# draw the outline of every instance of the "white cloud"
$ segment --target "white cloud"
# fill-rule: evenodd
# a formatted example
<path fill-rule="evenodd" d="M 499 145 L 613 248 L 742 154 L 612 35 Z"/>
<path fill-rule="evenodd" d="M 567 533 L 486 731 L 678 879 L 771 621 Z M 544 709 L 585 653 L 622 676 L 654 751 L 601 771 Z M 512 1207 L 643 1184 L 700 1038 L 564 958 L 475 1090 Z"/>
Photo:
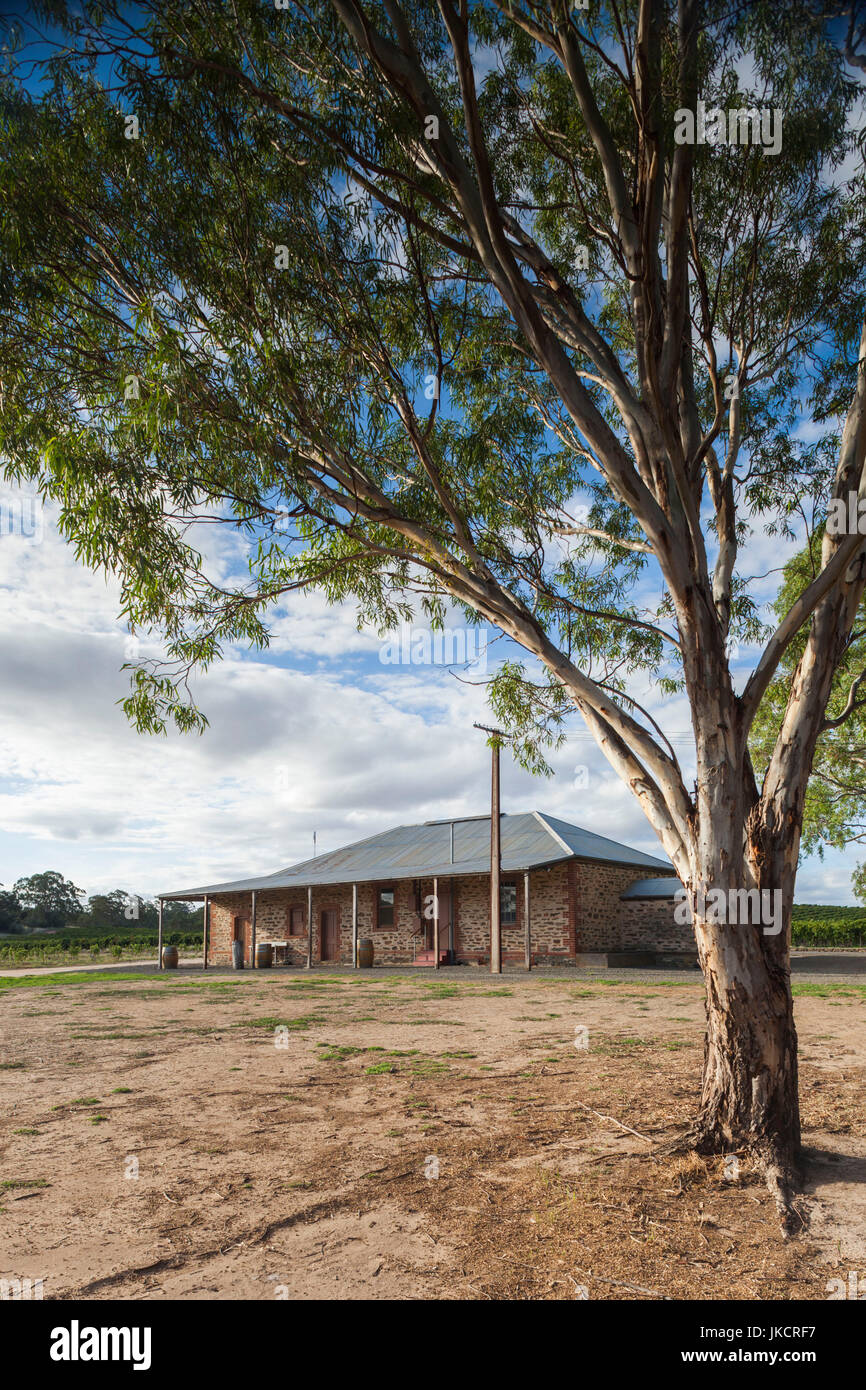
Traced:
<path fill-rule="evenodd" d="M 320 853 L 401 823 L 488 811 L 490 750 L 473 722 L 490 722 L 483 684 L 459 668 L 381 665 L 376 635 L 356 634 L 352 610 L 328 607 L 319 596 L 294 596 L 278 617 L 276 643 L 263 654 L 230 649 L 225 660 L 195 682 L 194 693 L 210 722 L 204 736 L 138 736 L 117 704 L 129 691 L 117 586 L 77 564 L 70 549 L 47 523 L 41 545 L 6 536 L 0 538 L 0 651 L 0 847 L 0 882 L 53 867 L 91 893 L 117 887 L 146 894 L 277 869 L 310 855 L 315 829 Z M 556 775 L 548 781 L 531 778 L 502 753 L 503 808 L 507 813 L 538 808 L 654 854 L 663 854 L 639 807 L 576 721 L 565 746 L 552 757 Z M 635 691 L 675 734 L 686 777 L 691 776 L 686 703 Z M 221 530 L 208 535 L 210 558 L 224 576 L 235 573 L 242 548 L 233 534 Z M 833 865 L 832 896 L 843 901 L 855 853 Z M 490 669 L 504 654 L 504 643 L 494 642 L 489 654 Z"/>

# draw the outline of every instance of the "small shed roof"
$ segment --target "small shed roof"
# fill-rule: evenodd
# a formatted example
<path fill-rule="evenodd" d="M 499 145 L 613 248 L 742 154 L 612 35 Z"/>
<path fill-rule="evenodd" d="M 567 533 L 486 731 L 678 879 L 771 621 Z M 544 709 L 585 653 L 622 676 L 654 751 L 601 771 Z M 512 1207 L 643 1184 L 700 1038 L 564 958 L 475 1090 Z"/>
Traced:
<path fill-rule="evenodd" d="M 269 874 L 159 894 L 164 899 L 185 899 L 257 890 L 436 877 L 455 877 L 489 872 L 490 862 L 490 816 L 479 816 L 398 827 Z M 504 874 L 547 866 L 574 859 L 595 861 L 655 869 L 671 868 L 666 861 L 536 811 L 501 817 L 501 859 Z"/>

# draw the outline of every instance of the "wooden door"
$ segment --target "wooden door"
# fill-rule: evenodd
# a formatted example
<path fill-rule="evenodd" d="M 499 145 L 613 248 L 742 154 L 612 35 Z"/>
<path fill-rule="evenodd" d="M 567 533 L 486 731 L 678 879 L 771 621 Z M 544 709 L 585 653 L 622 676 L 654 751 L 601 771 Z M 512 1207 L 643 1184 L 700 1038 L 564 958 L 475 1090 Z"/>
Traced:
<path fill-rule="evenodd" d="M 452 883 L 448 882 L 444 886 L 440 885 L 440 900 L 439 937 L 440 951 L 451 951 L 454 939 L 452 920 L 454 907 Z"/>
<path fill-rule="evenodd" d="M 233 940 L 243 941 L 244 945 L 244 960 L 246 965 L 251 965 L 251 922 L 249 918 L 235 917 L 233 928 Z"/>
<path fill-rule="evenodd" d="M 438 940 L 440 953 L 449 950 L 449 925 L 451 920 L 452 906 L 452 891 L 450 883 L 440 880 L 438 887 Z M 425 945 L 428 950 L 432 950 L 434 945 L 435 922 L 432 916 L 426 921 L 426 934 Z M 432 882 L 429 896 L 427 900 L 432 903 Z"/>
<path fill-rule="evenodd" d="M 340 960 L 340 940 L 338 914 L 335 909 L 321 911 L 321 958 L 323 960 Z"/>

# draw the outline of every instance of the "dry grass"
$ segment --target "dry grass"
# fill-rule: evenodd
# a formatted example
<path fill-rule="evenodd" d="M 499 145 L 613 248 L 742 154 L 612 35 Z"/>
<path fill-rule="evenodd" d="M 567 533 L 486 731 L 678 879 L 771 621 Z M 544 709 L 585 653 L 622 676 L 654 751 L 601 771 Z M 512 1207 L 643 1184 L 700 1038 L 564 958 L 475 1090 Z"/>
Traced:
<path fill-rule="evenodd" d="M 640 985 L 541 976 L 507 978 L 499 985 L 469 971 L 437 980 L 420 971 L 400 976 L 224 977 L 45 983 L 7 991 L 4 1088 L 9 1098 L 0 1129 L 0 1205 L 4 1275 L 44 1277 L 47 1297 L 272 1297 L 277 1286 L 294 1298 L 574 1299 L 584 1287 L 592 1299 L 826 1299 L 825 1282 L 850 1266 L 818 1249 L 808 1231 L 792 1242 L 782 1239 L 769 1194 L 745 1162 L 734 1175 L 722 1159 L 659 1157 L 659 1148 L 685 1128 L 696 1102 L 701 1060 L 702 998 L 695 979 Z M 805 1142 L 844 1147 L 864 1130 L 862 993 L 806 995 L 798 1000 Z M 572 1045 L 577 1025 L 589 1028 L 589 1051 Z M 136 1181 L 123 1176 L 130 1155 L 141 1163 Z"/>

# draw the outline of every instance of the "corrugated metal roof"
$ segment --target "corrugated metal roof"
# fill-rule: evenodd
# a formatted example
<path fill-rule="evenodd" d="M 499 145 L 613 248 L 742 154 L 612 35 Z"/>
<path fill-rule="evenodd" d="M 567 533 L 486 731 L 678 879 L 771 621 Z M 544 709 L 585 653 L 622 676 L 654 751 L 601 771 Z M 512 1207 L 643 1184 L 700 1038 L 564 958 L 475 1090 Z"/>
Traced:
<path fill-rule="evenodd" d="M 345 883 L 470 875 L 490 871 L 490 816 L 484 816 L 398 827 L 270 874 L 160 894 L 164 899 L 193 898 L 236 892 Z M 671 867 L 665 861 L 542 813 L 533 812 L 501 817 L 501 848 L 503 873 L 553 865 L 573 858 L 659 869 Z M 451 828 L 453 824 L 453 860 L 451 854 Z"/>
<path fill-rule="evenodd" d="M 665 878 L 650 878 L 638 880 L 627 888 L 620 896 L 621 900 L 646 899 L 673 899 L 677 892 L 682 890 L 682 885 L 679 879 L 674 877 Z"/>

